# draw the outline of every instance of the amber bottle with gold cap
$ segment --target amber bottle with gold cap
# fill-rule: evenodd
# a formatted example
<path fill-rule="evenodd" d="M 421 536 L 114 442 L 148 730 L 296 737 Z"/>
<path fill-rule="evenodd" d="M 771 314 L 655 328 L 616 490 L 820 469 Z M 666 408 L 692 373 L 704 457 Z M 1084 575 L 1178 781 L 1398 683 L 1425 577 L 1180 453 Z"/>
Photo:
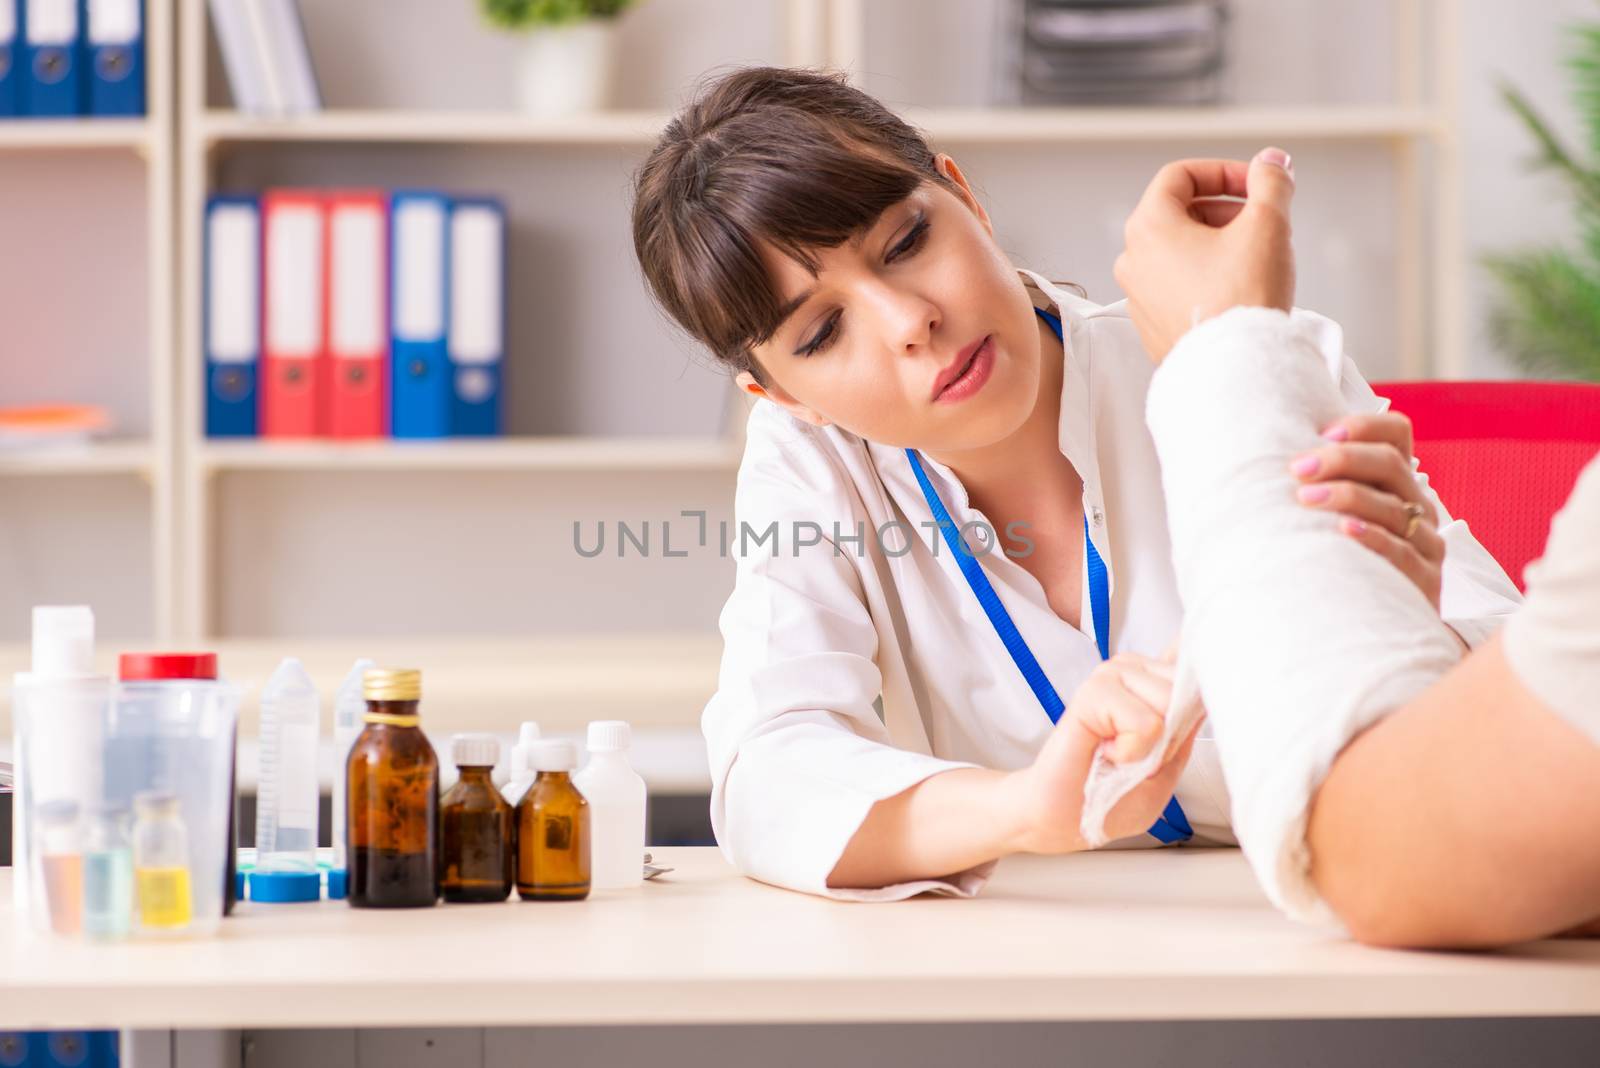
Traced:
<path fill-rule="evenodd" d="M 439 762 L 419 723 L 421 676 L 416 670 L 373 669 L 363 675 L 363 692 L 367 705 L 364 728 L 353 745 L 347 761 L 347 834 L 349 858 L 348 897 L 353 907 L 433 907 L 438 897 L 438 853 Z"/>

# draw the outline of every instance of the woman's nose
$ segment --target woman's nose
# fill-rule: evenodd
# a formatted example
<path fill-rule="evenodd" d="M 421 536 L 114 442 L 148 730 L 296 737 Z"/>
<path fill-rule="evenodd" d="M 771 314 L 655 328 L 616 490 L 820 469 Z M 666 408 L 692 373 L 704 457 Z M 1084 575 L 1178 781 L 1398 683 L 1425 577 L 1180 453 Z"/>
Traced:
<path fill-rule="evenodd" d="M 885 291 L 878 304 L 883 321 L 885 335 L 895 352 L 905 355 L 920 353 L 926 349 L 940 321 L 940 314 L 936 305 L 917 293 L 891 289 Z"/>

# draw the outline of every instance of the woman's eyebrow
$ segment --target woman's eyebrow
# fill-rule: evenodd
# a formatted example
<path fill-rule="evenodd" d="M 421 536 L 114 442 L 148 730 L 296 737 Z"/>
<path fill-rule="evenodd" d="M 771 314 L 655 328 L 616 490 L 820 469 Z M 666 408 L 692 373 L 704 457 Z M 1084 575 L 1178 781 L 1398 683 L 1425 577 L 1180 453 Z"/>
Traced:
<path fill-rule="evenodd" d="M 787 322 L 801 306 L 805 304 L 816 292 L 816 287 L 811 287 L 782 306 L 779 310 L 778 324 L 773 328 L 772 335 L 776 336 L 784 327 Z"/>

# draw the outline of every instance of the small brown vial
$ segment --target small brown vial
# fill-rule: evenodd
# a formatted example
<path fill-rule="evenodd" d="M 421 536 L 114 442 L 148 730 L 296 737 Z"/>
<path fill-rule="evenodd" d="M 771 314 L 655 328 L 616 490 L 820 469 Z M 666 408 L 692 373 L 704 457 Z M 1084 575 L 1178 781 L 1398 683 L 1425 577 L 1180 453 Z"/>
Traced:
<path fill-rule="evenodd" d="M 536 742 L 529 755 L 530 765 L 539 773 L 517 807 L 517 890 L 523 900 L 578 900 L 588 897 L 591 882 L 590 807 L 569 777 L 577 762 L 573 743 L 549 739 Z"/>
<path fill-rule="evenodd" d="M 348 897 L 352 906 L 378 908 L 432 907 L 438 899 L 438 844 L 439 764 L 435 753 L 419 725 L 420 671 L 379 669 L 365 672 L 362 686 L 367 703 L 366 725 L 352 747 L 347 764 L 347 835 L 349 855 Z"/>
<path fill-rule="evenodd" d="M 499 754 L 499 741 L 494 735 L 464 734 L 452 738 L 452 758 L 461 775 L 441 801 L 441 889 L 444 900 L 451 903 L 498 902 L 507 900 L 515 880 L 514 811 L 491 781 L 491 773 Z"/>

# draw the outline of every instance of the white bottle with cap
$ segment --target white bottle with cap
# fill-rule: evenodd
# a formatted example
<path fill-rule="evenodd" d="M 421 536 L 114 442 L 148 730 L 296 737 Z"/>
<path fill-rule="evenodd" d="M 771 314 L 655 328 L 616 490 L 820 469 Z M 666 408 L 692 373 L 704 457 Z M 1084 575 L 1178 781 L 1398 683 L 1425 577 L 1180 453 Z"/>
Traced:
<path fill-rule="evenodd" d="M 48 924 L 42 874 L 31 824 L 40 807 L 55 801 L 70 801 L 81 807 L 100 800 L 104 720 L 112 692 L 110 678 L 93 672 L 95 617 L 88 606 L 37 606 L 32 611 L 32 671 L 15 675 L 13 730 L 14 790 L 13 832 L 15 916 L 40 928 Z"/>
<path fill-rule="evenodd" d="M 617 889 L 637 886 L 642 883 L 646 828 L 646 784 L 629 763 L 627 753 L 631 740 L 631 729 L 626 721 L 598 721 L 588 724 L 587 743 L 590 759 L 574 777 L 574 783 L 591 805 L 592 847 L 592 886 L 596 889 Z"/>
<path fill-rule="evenodd" d="M 536 776 L 536 772 L 531 763 L 530 755 L 533 745 L 540 740 L 541 733 L 538 723 L 533 721 L 524 721 L 520 724 L 518 740 L 512 747 L 509 760 L 509 779 L 502 788 L 502 795 L 514 808 L 519 803 Z"/>

